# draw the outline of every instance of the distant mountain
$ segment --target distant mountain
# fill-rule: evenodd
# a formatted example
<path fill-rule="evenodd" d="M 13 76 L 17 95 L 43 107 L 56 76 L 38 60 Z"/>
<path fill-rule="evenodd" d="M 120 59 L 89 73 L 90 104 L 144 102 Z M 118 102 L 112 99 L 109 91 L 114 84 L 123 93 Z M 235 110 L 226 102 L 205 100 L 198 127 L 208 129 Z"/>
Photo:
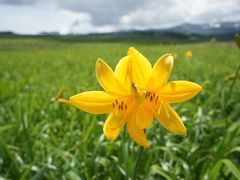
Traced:
<path fill-rule="evenodd" d="M 175 42 L 180 41 L 201 41 L 208 40 L 212 38 L 215 38 L 219 40 L 233 40 L 236 33 L 240 33 L 240 21 L 238 22 L 218 22 L 207 24 L 194 24 L 186 23 L 181 25 L 166 29 L 160 29 L 138 30 L 121 31 L 109 33 L 94 33 L 83 35 L 79 34 L 75 34 L 61 35 L 57 32 L 43 32 L 39 34 L 33 35 L 21 35 L 10 32 L 0 32 L 0 37 L 41 37 L 65 39 L 69 39 L 79 41 L 79 40 L 88 41 L 88 40 L 95 41 L 106 41 L 137 40 L 135 41 L 142 40 L 159 41 L 167 42 L 171 41 Z"/>
<path fill-rule="evenodd" d="M 207 24 L 191 24 L 187 23 L 171 28 L 163 30 L 163 31 L 172 32 L 188 35 L 194 34 L 206 36 L 216 36 L 229 34 L 233 34 L 240 33 L 240 21 L 238 22 L 218 22 Z"/>
<path fill-rule="evenodd" d="M 197 40 L 208 40 L 212 38 L 215 38 L 219 40 L 233 40 L 236 34 L 240 34 L 240 21 L 238 22 L 218 22 L 207 24 L 195 24 L 185 23 L 171 28 L 163 29 L 152 29 L 141 31 L 136 30 L 124 31 L 112 33 L 113 36 L 138 36 L 147 37 L 155 39 L 165 39 L 188 40 L 192 41 Z"/>
<path fill-rule="evenodd" d="M 213 38 L 215 38 L 219 40 L 233 40 L 236 34 L 240 34 L 240 21 L 236 21 L 238 22 L 218 22 L 206 24 L 195 24 L 185 23 L 171 28 L 163 29 L 156 29 L 141 31 L 117 32 L 121 35 L 132 34 L 139 34 L 150 36 L 154 38 L 160 37 L 161 38 L 169 38 L 179 40 L 185 39 L 186 40 L 207 40 Z"/>
<path fill-rule="evenodd" d="M 0 33 L 0 37 L 13 37 L 18 35 L 10 31 L 3 31 L 1 32 Z"/>

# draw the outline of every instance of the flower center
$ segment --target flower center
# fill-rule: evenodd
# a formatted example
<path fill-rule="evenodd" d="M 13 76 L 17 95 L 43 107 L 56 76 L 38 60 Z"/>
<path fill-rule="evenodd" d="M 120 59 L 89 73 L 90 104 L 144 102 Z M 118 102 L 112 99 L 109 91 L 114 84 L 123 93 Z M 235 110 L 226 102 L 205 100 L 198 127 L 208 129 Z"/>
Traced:
<path fill-rule="evenodd" d="M 159 97 L 156 92 L 152 91 L 146 91 L 145 96 L 145 103 L 146 103 L 157 113 L 159 113 L 161 108 L 163 104 L 163 102 Z"/>
<path fill-rule="evenodd" d="M 128 99 L 122 98 L 118 98 L 120 99 L 116 99 L 112 104 L 113 111 L 112 112 L 112 119 L 109 123 L 110 128 L 115 129 L 123 126 L 126 121 L 128 117 L 128 116 L 132 110 L 132 103 L 131 99 L 127 98 Z"/>
<path fill-rule="evenodd" d="M 157 103 L 158 101 L 159 96 L 156 95 L 155 92 L 147 91 L 145 95 L 145 99 L 151 101 L 149 102 L 153 102 Z"/>
<path fill-rule="evenodd" d="M 123 101 L 120 101 L 116 99 L 112 104 L 112 106 L 114 110 L 123 111 L 127 110 L 128 106 L 126 105 L 128 104 Z"/>

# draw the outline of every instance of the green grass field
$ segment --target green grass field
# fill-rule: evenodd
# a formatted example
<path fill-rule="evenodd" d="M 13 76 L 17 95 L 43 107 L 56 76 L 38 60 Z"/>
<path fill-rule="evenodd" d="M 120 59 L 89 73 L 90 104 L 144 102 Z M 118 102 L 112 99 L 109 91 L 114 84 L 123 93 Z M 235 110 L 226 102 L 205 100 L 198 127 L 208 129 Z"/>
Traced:
<path fill-rule="evenodd" d="M 203 91 L 190 101 L 174 105 L 175 110 L 180 114 L 188 130 L 188 137 L 181 137 L 172 134 L 163 129 L 156 120 L 146 133 L 151 146 L 143 152 L 137 179 L 240 179 L 240 86 L 239 79 L 235 81 L 234 76 L 240 61 L 240 51 L 234 42 L 211 42 L 173 45 L 157 43 L 99 42 L 77 42 L 42 39 L 20 39 L 0 39 L 0 179 L 73 179 L 131 179 L 138 151 L 138 145 L 131 140 L 125 128 L 117 140 L 113 142 L 107 140 L 103 135 L 102 128 L 106 115 L 92 115 L 81 111 L 71 106 L 56 103 L 51 101 L 61 88 L 65 88 L 64 98 L 67 98 L 80 92 L 92 90 L 102 90 L 95 77 L 95 64 L 98 57 L 102 58 L 114 68 L 120 58 L 126 55 L 128 48 L 132 46 L 139 50 L 153 63 L 164 53 L 178 53 L 178 57 L 175 61 L 174 68 L 170 80 L 188 80 L 198 83 L 203 87 Z M 193 53 L 192 59 L 186 59 L 183 54 L 190 49 Z"/>

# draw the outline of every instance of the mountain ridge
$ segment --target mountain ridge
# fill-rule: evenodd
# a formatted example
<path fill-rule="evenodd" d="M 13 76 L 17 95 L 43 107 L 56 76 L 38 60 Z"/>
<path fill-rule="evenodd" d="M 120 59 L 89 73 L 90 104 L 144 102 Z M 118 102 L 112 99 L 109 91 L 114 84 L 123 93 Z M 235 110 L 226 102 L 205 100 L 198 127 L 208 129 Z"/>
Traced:
<path fill-rule="evenodd" d="M 92 37 L 92 38 L 96 37 L 101 39 L 102 38 L 129 39 L 133 38 L 158 39 L 164 38 L 181 39 L 194 40 L 214 38 L 222 40 L 233 40 L 235 35 L 239 33 L 240 35 L 240 20 L 235 22 L 220 22 L 200 24 L 184 23 L 180 25 L 169 28 L 163 29 L 130 30 L 123 31 L 119 31 L 107 33 L 94 33 L 84 34 L 71 33 L 64 35 L 62 35 L 57 32 L 43 32 L 38 34 L 32 35 L 21 35 L 10 31 L 4 32 L 0 32 L 0 37 L 76 37 L 87 38 Z"/>

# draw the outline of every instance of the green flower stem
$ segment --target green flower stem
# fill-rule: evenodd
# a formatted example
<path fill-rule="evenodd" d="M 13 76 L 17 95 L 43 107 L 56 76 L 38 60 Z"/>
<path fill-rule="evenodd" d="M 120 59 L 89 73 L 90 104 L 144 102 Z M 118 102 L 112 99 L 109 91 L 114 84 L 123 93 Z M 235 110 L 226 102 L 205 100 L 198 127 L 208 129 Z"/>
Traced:
<path fill-rule="evenodd" d="M 238 80 L 238 76 L 240 69 L 240 64 L 236 70 L 235 75 L 230 88 L 229 91 L 227 99 L 228 101 L 231 97 L 233 88 L 236 83 L 237 78 Z"/>
<path fill-rule="evenodd" d="M 135 180 L 137 176 L 140 163 L 140 162 L 143 152 L 144 149 L 143 146 L 141 146 L 139 147 L 139 151 L 137 157 L 137 158 L 134 169 L 133 174 L 133 178 L 131 179 Z"/>
<path fill-rule="evenodd" d="M 224 109 L 225 121 L 225 129 L 227 128 L 228 124 L 228 120 L 226 116 L 227 116 L 227 110 L 228 102 L 231 98 L 231 97 L 233 90 L 234 87 L 237 81 L 240 70 L 240 65 L 239 65 L 236 70 L 235 75 L 234 77 L 231 85 L 228 92 L 224 105 Z"/>

